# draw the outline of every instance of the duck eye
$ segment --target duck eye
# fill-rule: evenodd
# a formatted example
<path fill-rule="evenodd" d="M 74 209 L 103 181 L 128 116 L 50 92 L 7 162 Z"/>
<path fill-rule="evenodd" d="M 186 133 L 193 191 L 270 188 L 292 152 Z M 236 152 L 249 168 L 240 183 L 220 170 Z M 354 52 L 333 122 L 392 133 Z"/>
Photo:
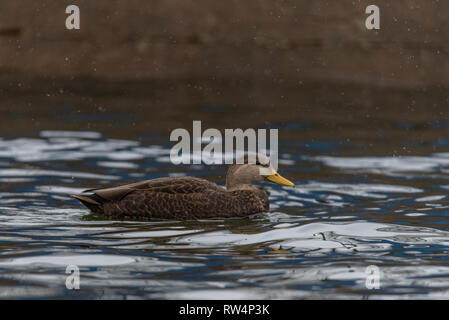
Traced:
<path fill-rule="evenodd" d="M 264 164 L 263 165 L 260 161 L 256 161 L 256 165 L 264 167 L 269 167 L 269 164 L 268 163 Z"/>

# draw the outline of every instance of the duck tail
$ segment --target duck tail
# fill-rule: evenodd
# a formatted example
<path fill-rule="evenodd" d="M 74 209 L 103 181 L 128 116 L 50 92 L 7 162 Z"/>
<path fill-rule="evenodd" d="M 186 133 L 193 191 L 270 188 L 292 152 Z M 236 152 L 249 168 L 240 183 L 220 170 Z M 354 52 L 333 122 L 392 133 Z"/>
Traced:
<path fill-rule="evenodd" d="M 94 194 L 90 195 L 72 195 L 70 196 L 78 200 L 89 209 L 93 212 L 97 213 L 101 213 L 101 209 L 100 208 L 103 202 L 104 202 L 102 198 Z"/>

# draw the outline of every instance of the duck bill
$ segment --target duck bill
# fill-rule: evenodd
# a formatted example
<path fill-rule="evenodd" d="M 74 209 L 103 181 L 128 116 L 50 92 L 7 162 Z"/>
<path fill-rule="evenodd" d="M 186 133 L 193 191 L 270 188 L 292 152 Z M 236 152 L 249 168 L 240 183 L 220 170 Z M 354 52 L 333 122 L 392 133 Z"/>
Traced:
<path fill-rule="evenodd" d="M 286 179 L 273 170 L 272 174 L 265 177 L 265 179 L 271 182 L 284 186 L 294 187 L 294 184 L 290 181 Z"/>

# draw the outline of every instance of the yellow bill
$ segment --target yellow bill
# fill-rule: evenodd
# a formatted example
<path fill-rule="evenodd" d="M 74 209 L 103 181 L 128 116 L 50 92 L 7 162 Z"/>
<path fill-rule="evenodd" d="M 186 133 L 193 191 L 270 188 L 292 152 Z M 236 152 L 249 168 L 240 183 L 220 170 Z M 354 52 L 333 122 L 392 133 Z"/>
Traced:
<path fill-rule="evenodd" d="M 269 175 L 265 177 L 265 179 L 271 182 L 284 186 L 294 187 L 294 184 L 290 181 L 286 179 L 277 173 L 276 171 L 272 170 L 272 174 Z"/>

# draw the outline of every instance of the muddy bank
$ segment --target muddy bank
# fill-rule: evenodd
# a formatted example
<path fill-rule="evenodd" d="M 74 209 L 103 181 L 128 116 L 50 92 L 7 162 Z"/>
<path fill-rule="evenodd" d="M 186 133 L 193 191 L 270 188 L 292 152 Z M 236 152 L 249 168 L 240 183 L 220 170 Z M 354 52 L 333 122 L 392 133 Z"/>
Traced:
<path fill-rule="evenodd" d="M 268 1 L 229 1 L 223 2 L 202 0 L 189 2 L 183 0 L 153 1 L 138 0 L 126 1 L 115 0 L 75 1 L 81 12 L 81 30 L 69 30 L 65 29 L 65 2 L 21 0 L 4 3 L 0 14 L 0 74 L 17 79 L 36 76 L 59 78 L 86 76 L 98 79 L 131 80 L 154 79 L 192 79 L 239 78 L 269 81 L 275 79 L 293 84 L 303 81 L 326 81 L 363 83 L 368 86 L 375 85 L 402 87 L 449 84 L 449 29 L 446 22 L 449 11 L 449 3 L 444 1 L 405 0 L 397 1 L 375 0 L 381 11 L 381 30 L 375 31 L 365 29 L 365 8 L 373 1 Z"/>

